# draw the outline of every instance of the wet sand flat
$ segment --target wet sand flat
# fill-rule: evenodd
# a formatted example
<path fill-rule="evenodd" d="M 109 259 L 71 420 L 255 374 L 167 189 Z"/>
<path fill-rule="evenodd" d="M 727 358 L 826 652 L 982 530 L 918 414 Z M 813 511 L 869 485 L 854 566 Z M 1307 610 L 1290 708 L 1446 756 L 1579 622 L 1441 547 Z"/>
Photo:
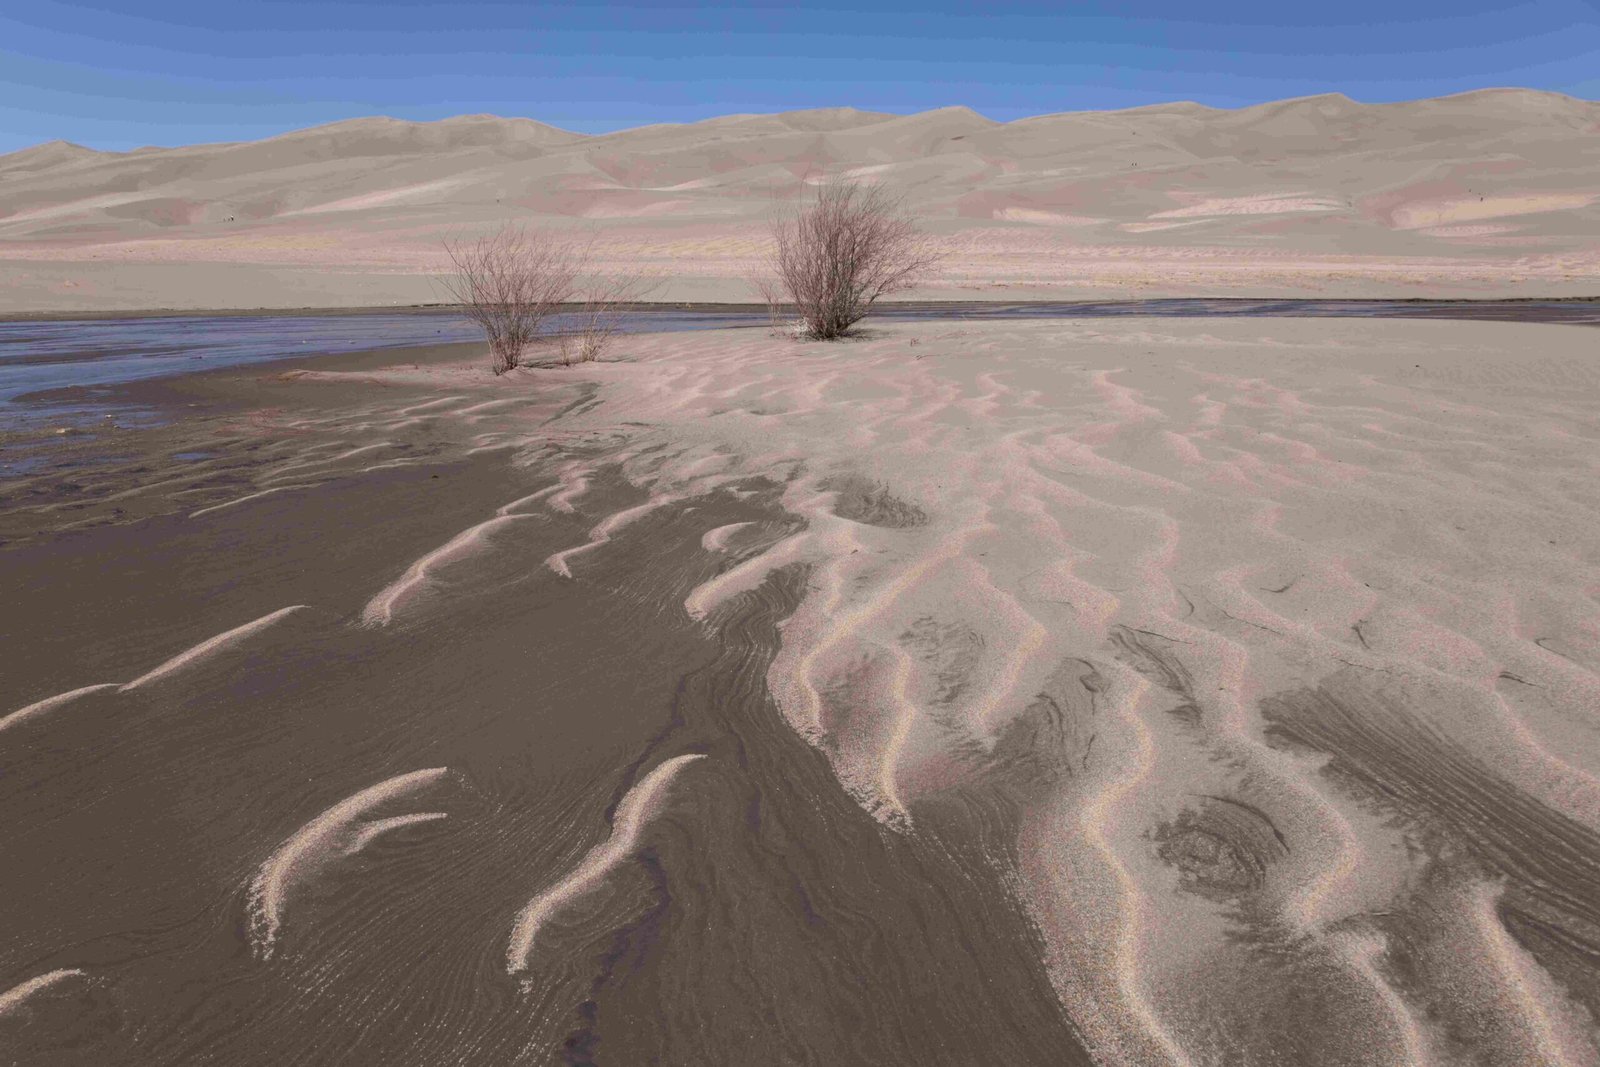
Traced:
<path fill-rule="evenodd" d="M 1393 321 L 1127 319 L 879 325 L 840 345 L 806 345 L 748 330 L 624 338 L 612 362 L 491 377 L 473 345 L 218 372 L 129 388 L 183 416 L 171 424 L 79 444 L 77 466 L 36 470 L 0 485 L 0 855 L 0 1063 L 1594 1064 L 1600 991 L 1600 562 L 1596 334 L 1575 326 Z"/>

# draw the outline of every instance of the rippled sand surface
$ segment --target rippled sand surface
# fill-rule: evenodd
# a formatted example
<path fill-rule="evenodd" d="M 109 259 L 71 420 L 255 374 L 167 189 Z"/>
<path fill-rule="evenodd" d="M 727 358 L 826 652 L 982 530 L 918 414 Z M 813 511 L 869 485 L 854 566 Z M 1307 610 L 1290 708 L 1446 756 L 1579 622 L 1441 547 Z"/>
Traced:
<path fill-rule="evenodd" d="M 206 434 L 214 451 L 187 467 L 146 458 L 4 487 L 7 696 L 1 719 L 0 1045 L 19 1063 L 1595 1064 L 1600 993 L 1600 367 L 1592 329 L 1492 323 L 1130 320 L 894 325 L 827 347 L 738 332 L 626 339 L 615 363 L 490 378 L 474 361 L 304 371 L 227 387 L 248 403 L 150 435 L 151 448 Z"/>

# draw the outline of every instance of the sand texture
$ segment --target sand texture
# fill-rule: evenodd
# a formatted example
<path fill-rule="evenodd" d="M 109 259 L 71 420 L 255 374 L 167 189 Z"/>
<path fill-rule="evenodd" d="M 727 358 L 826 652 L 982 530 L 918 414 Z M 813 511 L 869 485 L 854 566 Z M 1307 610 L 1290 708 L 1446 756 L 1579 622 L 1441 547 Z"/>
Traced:
<path fill-rule="evenodd" d="M 877 325 L 849 342 L 808 345 L 750 330 L 624 338 L 612 362 L 491 377 L 476 347 L 195 376 L 163 386 L 191 417 L 129 438 L 100 465 L 15 480 L 0 491 L 6 670 L 1 715 L 0 1047 L 27 1064 L 633 1064 L 1580 1065 L 1600 1063 L 1600 371 L 1593 328 L 1444 321 L 1130 320 Z"/>
<path fill-rule="evenodd" d="M 923 295 L 972 299 L 1129 295 L 1441 296 L 1594 295 L 1600 284 L 1600 104 L 1541 91 L 1507 89 L 1371 106 L 1335 94 L 1219 111 L 1190 103 L 1042 116 L 1001 124 L 959 107 L 901 117 L 846 108 L 724 118 L 585 137 L 525 119 L 468 116 L 431 123 L 362 118 L 255 142 L 103 153 L 58 141 L 0 157 L 0 311 L 387 305 L 440 301 L 441 241 L 511 219 L 572 229 L 593 237 L 600 266 L 663 275 L 659 300 L 751 300 L 745 278 L 763 254 L 767 220 L 811 183 L 836 177 L 888 183 L 953 253 Z"/>

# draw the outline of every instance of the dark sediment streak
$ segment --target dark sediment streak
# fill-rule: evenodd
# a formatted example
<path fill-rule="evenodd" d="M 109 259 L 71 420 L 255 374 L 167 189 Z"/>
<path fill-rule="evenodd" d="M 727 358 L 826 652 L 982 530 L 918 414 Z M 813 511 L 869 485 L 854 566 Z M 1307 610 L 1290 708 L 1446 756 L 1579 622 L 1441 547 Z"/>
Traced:
<path fill-rule="evenodd" d="M 674 825 L 655 848 L 672 906 L 665 919 L 647 911 L 612 953 L 622 959 L 648 952 L 650 963 L 614 980 L 591 997 L 593 1022 L 574 1032 L 569 1049 L 601 1049 L 594 1062 L 972 1063 L 986 1060 L 1019 1063 L 1072 1062 L 1082 1056 L 1038 961 L 1038 948 L 1020 910 L 998 888 L 991 865 L 948 849 L 935 833 L 911 839 L 882 829 L 838 786 L 823 755 L 799 741 L 764 694 L 764 668 L 776 648 L 776 624 L 792 607 L 804 585 L 804 572 L 795 567 L 722 609 L 712 621 L 724 649 L 718 661 L 686 677 L 676 707 L 683 720 L 675 743 L 706 749 L 710 757 L 701 769 L 697 833 Z M 671 872 L 708 864 L 713 878 L 673 878 Z"/>
<path fill-rule="evenodd" d="M 130 691 L 96 690 L 20 723 L 0 737 L 0 847 L 6 857 L 0 925 L 0 988 L 61 969 L 79 970 L 0 1022 L 0 1062 L 104 1064 L 815 1062 L 819 1063 L 1059 1063 L 1083 1059 L 1041 965 L 1034 934 L 983 852 L 890 833 L 861 811 L 834 779 L 826 759 L 791 732 L 765 691 L 765 673 L 805 575 L 793 568 L 696 625 L 679 607 L 690 588 L 763 547 L 713 554 L 700 546 L 706 530 L 743 521 L 777 532 L 791 527 L 771 484 L 753 483 L 653 510 L 574 562 L 569 581 L 539 563 L 646 494 L 602 470 L 570 515 L 551 510 L 501 531 L 483 551 L 444 568 L 381 629 L 360 625 L 363 602 L 428 551 L 554 478 L 481 461 L 368 475 L 308 493 L 261 498 L 195 521 L 175 517 L 46 539 L 3 555 L 21 615 L 22 670 L 8 678 L 8 708 L 97 680 L 128 681 L 186 647 L 294 602 L 311 606 Z M 560 914 L 519 975 L 507 974 L 505 956 L 517 913 L 608 837 L 619 799 L 654 765 L 699 754 L 663 796 L 630 853 Z M 334 858 L 300 865 L 267 957 L 252 948 L 252 886 L 297 839 Z M 425 767 L 425 793 L 369 791 Z M 142 566 L 127 566 L 130 541 L 147 549 Z"/>
<path fill-rule="evenodd" d="M 843 475 L 825 481 L 822 487 L 837 494 L 833 510 L 840 516 L 862 524 L 898 529 L 924 525 L 927 521 L 927 515 L 917 506 L 893 496 L 888 487 L 856 475 Z"/>
<path fill-rule="evenodd" d="M 1416 845 L 1431 858 L 1429 879 L 1436 882 L 1476 878 L 1504 882 L 1497 913 L 1507 930 L 1571 996 L 1600 1018 L 1600 834 L 1545 804 L 1485 765 L 1409 710 L 1402 696 L 1371 687 L 1344 670 L 1311 689 L 1280 694 L 1262 702 L 1271 740 L 1332 755 L 1326 772 L 1381 809 L 1403 818 Z M 1422 891 L 1413 907 L 1392 917 L 1401 969 L 1408 967 L 1403 945 L 1425 938 L 1429 893 Z"/>

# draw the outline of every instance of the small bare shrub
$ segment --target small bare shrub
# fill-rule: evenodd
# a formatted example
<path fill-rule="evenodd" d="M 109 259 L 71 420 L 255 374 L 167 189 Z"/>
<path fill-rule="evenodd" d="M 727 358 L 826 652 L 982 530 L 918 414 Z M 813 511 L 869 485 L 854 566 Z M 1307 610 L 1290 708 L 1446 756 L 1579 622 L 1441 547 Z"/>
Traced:
<path fill-rule="evenodd" d="M 560 337 L 560 357 L 563 365 L 597 361 L 609 347 L 629 306 L 643 300 L 659 286 L 660 279 L 630 274 L 596 275 L 583 290 L 582 304 L 575 313 L 576 321 L 574 328 Z"/>
<path fill-rule="evenodd" d="M 879 187 L 844 182 L 819 187 L 814 201 L 802 209 L 796 218 L 775 220 L 772 229 L 775 247 L 770 264 L 771 278 L 757 281 L 757 288 L 777 321 L 780 304 L 793 305 L 805 336 L 821 340 L 838 339 L 867 314 L 880 297 L 913 288 L 942 257 L 903 209 L 902 202 Z"/>
<path fill-rule="evenodd" d="M 470 320 L 484 330 L 490 347 L 494 374 L 499 375 L 518 366 L 526 348 L 536 340 L 546 317 L 573 298 L 588 259 L 587 248 L 550 232 L 509 225 L 472 242 L 447 241 L 445 247 L 455 272 L 445 280 L 445 287 Z"/>
<path fill-rule="evenodd" d="M 779 279 L 758 274 L 748 275 L 748 283 L 762 301 L 767 306 L 771 334 L 775 336 L 784 335 L 789 332 L 785 318 L 785 296 Z"/>

